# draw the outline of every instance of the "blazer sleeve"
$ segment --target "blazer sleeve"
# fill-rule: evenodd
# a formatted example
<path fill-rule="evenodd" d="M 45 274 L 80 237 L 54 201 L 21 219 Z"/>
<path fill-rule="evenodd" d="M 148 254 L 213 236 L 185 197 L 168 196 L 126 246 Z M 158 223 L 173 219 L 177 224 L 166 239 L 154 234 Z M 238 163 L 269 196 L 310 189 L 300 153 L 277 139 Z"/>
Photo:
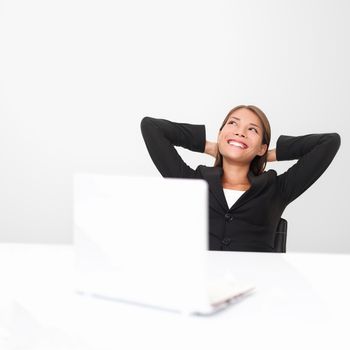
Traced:
<path fill-rule="evenodd" d="M 324 133 L 322 134 L 309 134 L 301 136 L 293 136 L 281 135 L 278 139 L 276 145 L 276 157 L 277 161 L 298 159 L 297 163 L 292 166 L 285 172 L 277 177 L 277 179 L 282 196 L 288 205 L 299 196 L 307 189 L 323 174 L 330 164 L 335 156 L 341 144 L 341 139 L 339 133 Z"/>
<path fill-rule="evenodd" d="M 184 123 L 179 123 L 164 119 L 150 117 L 146 116 L 141 120 L 141 132 L 148 151 L 153 162 L 163 177 L 195 178 L 198 177 L 195 170 L 186 164 L 179 155 L 174 146 L 180 146 L 195 152 L 204 152 L 206 143 L 206 134 L 205 125 L 199 125 Z"/>

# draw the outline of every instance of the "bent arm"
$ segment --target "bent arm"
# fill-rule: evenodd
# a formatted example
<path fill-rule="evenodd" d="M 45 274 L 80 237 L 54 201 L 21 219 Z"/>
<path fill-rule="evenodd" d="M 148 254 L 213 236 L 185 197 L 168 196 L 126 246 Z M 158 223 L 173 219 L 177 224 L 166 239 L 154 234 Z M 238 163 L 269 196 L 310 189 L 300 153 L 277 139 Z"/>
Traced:
<path fill-rule="evenodd" d="M 179 155 L 174 146 L 180 146 L 195 152 L 204 153 L 206 142 L 206 134 L 205 125 L 197 125 L 185 123 L 176 123 L 166 119 L 154 118 L 146 116 L 141 120 L 141 132 L 147 148 L 153 162 L 163 177 L 196 178 L 196 171 L 186 164 Z"/>
<path fill-rule="evenodd" d="M 335 156 L 340 146 L 341 140 L 339 133 L 325 133 L 323 134 L 309 134 L 301 136 L 292 136 L 282 135 L 278 138 L 276 146 L 276 155 L 277 161 L 298 159 L 297 163 L 292 166 L 284 173 L 278 176 L 278 184 L 282 195 L 287 205 L 299 196 L 307 189 L 323 174 L 330 164 Z"/>

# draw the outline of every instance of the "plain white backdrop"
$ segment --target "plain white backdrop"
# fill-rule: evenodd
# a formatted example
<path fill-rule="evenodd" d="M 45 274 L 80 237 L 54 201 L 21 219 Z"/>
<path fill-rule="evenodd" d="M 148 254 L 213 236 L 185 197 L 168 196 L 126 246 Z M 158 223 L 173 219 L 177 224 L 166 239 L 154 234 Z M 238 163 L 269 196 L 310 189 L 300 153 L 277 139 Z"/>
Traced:
<path fill-rule="evenodd" d="M 0 241 L 68 243 L 72 241 L 72 190 L 74 172 L 89 172 L 160 176 L 147 152 L 140 130 L 140 121 L 146 115 L 175 121 L 206 125 L 207 139 L 215 141 L 222 121 L 230 109 L 239 104 L 254 104 L 261 108 L 269 118 L 272 129 L 272 140 L 270 148 L 274 148 L 278 135 L 300 135 L 312 133 L 338 132 L 342 139 L 341 147 L 332 164 L 314 185 L 287 207 L 282 216 L 288 220 L 288 251 L 350 252 L 350 231 L 347 217 L 350 194 L 347 178 L 350 157 L 348 135 L 350 131 L 349 114 L 350 68 L 350 3 L 345 0 L 300 1 L 254 0 L 225 1 L 221 0 L 134 1 L 30 0 L 0 0 Z M 185 161 L 194 168 L 200 164 L 212 165 L 214 161 L 210 156 L 176 148 Z M 272 168 L 281 173 L 295 162 L 294 161 L 269 163 L 267 169 Z M 130 195 L 135 197 L 135 212 L 142 210 L 143 200 L 130 188 Z"/>

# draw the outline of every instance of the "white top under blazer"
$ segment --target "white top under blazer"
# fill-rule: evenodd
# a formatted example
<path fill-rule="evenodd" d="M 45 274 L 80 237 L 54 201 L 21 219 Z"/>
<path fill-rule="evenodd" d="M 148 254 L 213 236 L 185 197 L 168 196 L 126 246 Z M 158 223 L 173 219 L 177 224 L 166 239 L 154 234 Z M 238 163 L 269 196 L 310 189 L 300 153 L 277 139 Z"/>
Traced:
<path fill-rule="evenodd" d="M 228 189 L 223 188 L 224 193 L 226 198 L 227 203 L 229 208 L 231 208 L 233 205 L 238 199 L 245 191 Z"/>

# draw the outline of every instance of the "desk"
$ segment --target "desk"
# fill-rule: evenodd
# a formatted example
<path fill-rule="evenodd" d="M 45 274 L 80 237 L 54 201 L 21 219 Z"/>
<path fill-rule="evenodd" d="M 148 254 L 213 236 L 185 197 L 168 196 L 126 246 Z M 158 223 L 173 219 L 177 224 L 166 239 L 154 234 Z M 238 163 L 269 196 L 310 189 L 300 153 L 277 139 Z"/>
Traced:
<path fill-rule="evenodd" d="M 6 319 L 2 316 L 3 331 L 10 330 L 9 334 L 0 336 L 0 349 L 8 349 L 25 344 L 27 349 L 149 349 L 273 349 L 318 349 L 322 348 L 349 349 L 350 345 L 348 334 L 350 322 L 350 284 L 349 277 L 350 255 L 309 253 L 288 253 L 210 252 L 210 265 L 213 270 L 230 267 L 236 276 L 253 282 L 257 289 L 254 293 L 223 311 L 208 317 L 190 316 L 122 303 L 95 299 L 74 294 L 74 251 L 72 245 L 4 244 L 0 245 L 1 309 L 13 312 L 12 316 Z"/>

